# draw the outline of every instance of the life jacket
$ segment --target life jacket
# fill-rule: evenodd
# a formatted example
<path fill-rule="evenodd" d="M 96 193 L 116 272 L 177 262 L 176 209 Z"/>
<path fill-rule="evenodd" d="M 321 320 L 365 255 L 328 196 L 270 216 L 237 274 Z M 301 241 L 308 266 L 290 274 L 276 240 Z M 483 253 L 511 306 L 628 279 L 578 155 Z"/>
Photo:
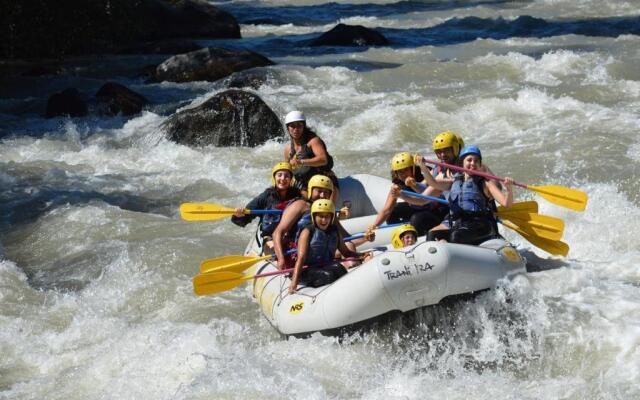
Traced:
<path fill-rule="evenodd" d="M 327 151 L 325 143 L 315 134 L 308 134 L 305 132 L 299 153 L 295 151 L 295 146 L 293 140 L 290 141 L 290 148 L 289 159 L 296 157 L 299 159 L 310 159 L 316 157 L 312 150 L 308 145 L 308 143 L 313 137 L 318 137 L 327 154 L 327 163 L 323 166 L 317 167 L 301 165 L 294 169 L 293 173 L 296 181 L 305 184 L 313 176 L 317 174 L 322 174 L 327 171 L 331 171 L 334 164 L 332 156 Z"/>
<path fill-rule="evenodd" d="M 298 221 L 296 225 L 296 229 L 295 240 L 297 242 L 300 233 L 304 228 L 310 224 L 312 224 L 311 212 L 307 210 L 307 212 L 303 214 L 301 218 Z"/>
<path fill-rule="evenodd" d="M 311 235 L 307 254 L 305 260 L 305 265 L 314 266 L 323 266 L 333 261 L 338 245 L 339 236 L 337 227 L 333 224 L 325 231 L 319 229 L 311 223 L 304 228 L 310 230 Z"/>
<path fill-rule="evenodd" d="M 448 198 L 451 216 L 453 220 L 470 216 L 493 216 L 490 205 L 490 201 L 485 195 L 483 190 L 484 186 L 484 178 L 475 176 L 470 179 L 464 180 L 464 174 L 456 174 Z"/>
<path fill-rule="evenodd" d="M 270 236 L 274 231 L 280 221 L 282 217 L 282 213 L 277 214 L 264 214 L 262 217 L 260 228 L 262 236 Z M 280 210 L 284 213 L 285 208 L 289 206 L 293 202 L 298 198 L 292 198 L 287 200 L 283 200 L 270 206 L 266 209 L 273 210 Z"/>

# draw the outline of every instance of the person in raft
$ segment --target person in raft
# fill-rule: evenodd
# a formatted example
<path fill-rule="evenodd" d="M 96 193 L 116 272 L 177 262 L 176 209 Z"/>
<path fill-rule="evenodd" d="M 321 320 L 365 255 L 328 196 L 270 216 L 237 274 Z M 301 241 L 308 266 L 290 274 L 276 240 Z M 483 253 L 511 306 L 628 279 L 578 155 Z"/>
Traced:
<path fill-rule="evenodd" d="M 416 229 L 410 224 L 404 224 L 394 229 L 392 233 L 391 239 L 391 243 L 395 249 L 410 246 L 417 242 L 417 237 L 418 233 Z"/>
<path fill-rule="evenodd" d="M 505 177 L 504 184 L 508 193 L 502 192 L 494 180 L 486 180 L 482 177 L 466 173 L 456 173 L 452 184 L 438 182 L 430 175 L 426 177 L 427 184 L 443 191 L 449 190 L 447 197 L 450 210 L 448 218 L 429 232 L 428 240 L 446 240 L 457 243 L 477 245 L 492 238 L 499 237 L 495 215 L 495 200 L 503 207 L 510 207 L 513 202 L 513 180 L 509 177 Z M 480 149 L 475 146 L 467 146 L 460 151 L 459 162 L 463 168 L 478 171 L 482 170 L 482 155 Z M 422 158 L 418 156 L 418 164 L 425 168 Z"/>
<path fill-rule="evenodd" d="M 285 249 L 292 247 L 291 244 L 294 239 L 299 236 L 299 232 L 311 222 L 311 204 L 318 199 L 330 199 L 332 193 L 334 189 L 333 184 L 331 179 L 323 175 L 315 175 L 309 180 L 307 188 L 307 198 L 302 198 L 295 201 L 286 208 L 279 223 L 273 232 L 274 250 L 277 260 L 277 268 L 282 270 L 292 265 L 292 259 L 285 256 Z M 367 231 L 363 238 L 352 240 L 349 245 L 354 249 L 358 245 L 367 241 L 375 241 L 375 233 L 372 231 Z M 335 222 L 344 236 L 346 233 L 340 224 Z"/>
<path fill-rule="evenodd" d="M 245 215 L 244 209 L 257 210 L 278 210 L 282 211 L 290 204 L 301 197 L 300 190 L 294 186 L 293 171 L 292 166 L 286 162 L 279 162 L 271 169 L 271 186 L 265 190 L 259 195 L 248 203 L 244 208 L 236 208 L 235 212 L 231 219 L 234 224 L 243 227 L 250 223 L 258 215 Z M 263 254 L 272 254 L 274 245 L 272 235 L 281 218 L 281 214 L 266 214 L 260 216 L 260 234 L 262 238 L 263 250 Z"/>
<path fill-rule="evenodd" d="M 458 134 L 451 131 L 445 131 L 437 135 L 432 142 L 432 148 L 434 153 L 440 162 L 446 163 L 452 165 L 457 165 L 460 152 L 465 146 L 463 138 Z M 436 165 L 434 166 L 429 166 L 432 176 L 440 182 L 453 184 L 455 171 Z M 486 164 L 482 164 L 480 170 L 487 173 L 494 174 Z M 440 197 L 446 198 L 446 193 L 432 191 L 429 193 L 423 193 L 436 197 L 439 193 L 444 194 Z M 498 187 L 502 187 L 499 182 Z M 421 167 L 422 174 L 424 172 Z"/>
<path fill-rule="evenodd" d="M 356 258 L 362 260 L 366 254 L 350 250 L 345 244 L 339 228 L 336 224 L 336 212 L 334 203 L 329 199 L 317 199 L 311 206 L 311 221 L 299 233 L 296 243 L 298 252 L 289 288 L 289 294 L 296 293 L 298 282 L 311 287 L 319 287 L 332 283 L 347 273 L 346 268 L 338 261 L 333 260 L 338 249 L 343 257 Z M 303 270 L 303 265 L 308 267 Z"/>
<path fill-rule="evenodd" d="M 432 149 L 439 161 L 456 166 L 460 151 L 464 146 L 464 142 L 461 136 L 456 133 L 449 131 L 438 133 L 432 142 Z M 431 166 L 431 175 L 439 181 L 444 182 L 453 183 L 453 178 L 454 172 L 444 167 L 439 166 Z"/>
<path fill-rule="evenodd" d="M 290 248 L 292 242 L 297 236 L 299 230 L 311 222 L 310 211 L 311 205 L 315 200 L 322 199 L 329 199 L 333 191 L 333 184 L 330 178 L 323 175 L 315 175 L 309 180 L 306 192 L 306 196 L 299 199 L 290 204 L 284 211 L 280 221 L 273 232 L 274 251 L 277 259 L 277 268 L 281 270 L 292 266 L 292 258 L 285 256 L 285 250 Z"/>
<path fill-rule="evenodd" d="M 302 111 L 291 111 L 285 117 L 285 123 L 286 129 L 290 138 L 290 142 L 284 146 L 284 159 L 292 165 L 297 186 L 305 197 L 307 195 L 306 190 L 310 178 L 318 174 L 325 175 L 331 179 L 335 190 L 333 191 L 331 199 L 335 202 L 338 198 L 338 179 L 332 170 L 333 166 L 333 158 L 328 152 L 325 144 L 321 138 L 312 130 L 306 124 L 306 118 Z"/>
<path fill-rule="evenodd" d="M 392 184 L 384 205 L 378 214 L 373 224 L 369 226 L 369 230 L 376 230 L 385 220 L 388 224 L 399 223 L 409 223 L 414 226 L 419 235 L 424 235 L 432 228 L 438 225 L 447 214 L 447 209 L 436 202 L 426 202 L 420 199 L 402 194 L 400 190 L 422 193 L 416 186 L 416 182 L 426 183 L 422 172 L 416 168 L 413 156 L 407 151 L 394 155 L 391 161 L 391 174 Z M 401 203 L 397 202 L 399 198 L 405 201 Z M 428 188 L 426 190 L 436 190 Z"/>
<path fill-rule="evenodd" d="M 462 138 L 459 134 L 449 131 L 445 131 L 438 134 L 432 142 L 432 149 L 439 161 L 447 164 L 456 165 L 460 151 L 464 146 L 464 142 Z M 420 165 L 420 172 L 424 175 L 429 174 L 439 182 L 451 185 L 454 180 L 454 171 L 437 165 L 433 166 L 429 165 L 430 170 Z M 420 192 L 425 195 L 437 197 L 445 200 L 447 193 L 430 186 L 423 190 L 412 184 L 411 189 L 416 192 Z M 418 200 L 413 201 L 417 204 L 431 204 L 431 207 L 438 210 L 443 219 L 449 212 L 448 206 L 438 202 L 433 202 Z M 414 158 L 414 162 L 420 155 L 416 154 Z"/>

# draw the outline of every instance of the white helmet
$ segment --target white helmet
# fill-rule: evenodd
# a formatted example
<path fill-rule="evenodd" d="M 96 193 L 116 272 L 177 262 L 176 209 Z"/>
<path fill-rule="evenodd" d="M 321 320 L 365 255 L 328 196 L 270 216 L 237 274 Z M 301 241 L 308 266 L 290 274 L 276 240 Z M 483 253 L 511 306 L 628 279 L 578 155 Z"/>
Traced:
<path fill-rule="evenodd" d="M 302 111 L 291 111 L 286 115 L 285 120 L 285 125 L 287 125 L 293 122 L 297 122 L 299 121 L 306 122 L 306 119 Z"/>

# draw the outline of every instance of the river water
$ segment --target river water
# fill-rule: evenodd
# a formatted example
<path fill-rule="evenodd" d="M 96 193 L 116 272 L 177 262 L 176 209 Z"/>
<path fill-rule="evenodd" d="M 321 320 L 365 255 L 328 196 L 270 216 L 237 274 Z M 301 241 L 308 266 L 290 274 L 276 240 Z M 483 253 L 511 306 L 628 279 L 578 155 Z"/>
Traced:
<path fill-rule="evenodd" d="M 430 154 L 431 139 L 442 130 L 457 130 L 469 144 L 479 144 L 492 171 L 531 184 L 558 184 L 587 191 L 590 200 L 585 213 L 571 212 L 538 198 L 542 212 L 566 221 L 565 241 L 572 247 L 568 258 L 553 257 L 508 231 L 503 232 L 530 261 L 530 272 L 474 299 L 426 310 L 369 331 L 339 339 L 315 334 L 311 338 L 283 340 L 261 315 L 245 286 L 214 296 L 196 298 L 190 283 L 201 259 L 242 252 L 255 227 L 239 228 L 225 220 L 211 223 L 185 223 L 178 216 L 180 202 L 205 201 L 231 206 L 242 205 L 269 185 L 269 169 L 282 155 L 282 144 L 274 141 L 256 148 L 190 148 L 165 141 L 159 126 L 174 111 L 200 103 L 224 87 L 219 83 L 145 84 L 129 72 L 140 66 L 162 60 L 155 57 L 114 57 L 77 66 L 73 77 L 23 78 L 2 84 L 0 104 L 0 398 L 17 399 L 216 399 L 220 398 L 397 399 L 636 399 L 640 397 L 640 114 L 640 2 L 595 0 L 400 2 L 370 0 L 332 3 L 276 0 L 219 2 L 241 21 L 243 41 L 202 44 L 252 48 L 279 63 L 267 69 L 268 80 L 255 91 L 280 116 L 293 109 L 305 110 L 310 125 L 323 137 L 335 159 L 338 176 L 365 172 L 387 177 L 389 159 L 398 150 Z M 48 95 L 71 85 L 92 93 L 109 77 L 150 98 L 153 104 L 136 118 L 41 118 Z M 303 43 L 339 22 L 375 27 L 393 42 L 392 46 L 366 49 L 308 48 Z M 516 199 L 536 198 L 532 193 L 517 189 Z"/>

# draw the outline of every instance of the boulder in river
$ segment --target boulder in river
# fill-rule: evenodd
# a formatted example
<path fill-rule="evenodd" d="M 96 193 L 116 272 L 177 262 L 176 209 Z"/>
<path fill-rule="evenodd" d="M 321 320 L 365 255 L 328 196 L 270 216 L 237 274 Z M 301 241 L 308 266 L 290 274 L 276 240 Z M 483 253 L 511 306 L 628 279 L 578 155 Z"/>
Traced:
<path fill-rule="evenodd" d="M 137 114 L 141 112 L 144 105 L 148 103 L 147 99 L 143 96 L 135 92 L 120 84 L 112 82 L 108 82 L 100 88 L 96 94 L 99 108 L 103 113 L 114 115 L 121 113 L 126 116 Z"/>
<path fill-rule="evenodd" d="M 161 63 L 156 69 L 155 79 L 159 82 L 161 81 L 184 82 L 204 80 L 207 81 L 215 81 L 230 75 L 235 72 L 257 67 L 275 65 L 271 60 L 259 54 L 249 50 L 237 51 L 233 51 L 222 48 L 209 47 L 183 54 L 173 56 Z"/>
<path fill-rule="evenodd" d="M 246 91 L 235 89 L 230 89 L 217 94 L 195 108 L 184 110 L 172 116 L 164 125 L 169 139 L 179 143 L 191 146 L 204 146 L 208 145 L 221 146 L 245 146 L 254 147 L 260 145 L 273 138 L 282 138 L 284 133 L 280 119 L 261 98 L 254 94 Z"/>
<path fill-rule="evenodd" d="M 270 81 L 275 81 L 278 75 L 278 71 L 272 69 L 262 68 L 257 68 L 234 73 L 220 81 L 221 86 L 227 88 L 245 88 L 257 90 L 263 85 Z"/>
<path fill-rule="evenodd" d="M 236 19 L 230 14 L 202 0 L 67 0 L 63 1 L 47 0 L 32 0 L 28 1 L 4 1 L 5 5 L 0 5 L 0 58 L 11 59 L 57 59 L 78 55 L 114 53 L 129 48 L 137 43 L 179 38 L 241 38 L 240 29 Z"/>
<path fill-rule="evenodd" d="M 203 47 L 193 40 L 187 39 L 167 39 L 169 40 L 152 41 L 137 43 L 131 46 L 122 48 L 118 53 L 121 54 L 164 54 L 169 55 L 185 53 L 200 49 Z"/>
<path fill-rule="evenodd" d="M 45 117 L 50 118 L 58 116 L 82 117 L 88 114 L 88 107 L 86 102 L 80 92 L 75 88 L 68 88 L 49 97 L 46 110 Z"/>
<path fill-rule="evenodd" d="M 323 34 L 311 42 L 309 46 L 371 46 L 388 45 L 390 41 L 380 33 L 372 29 L 359 25 L 353 25 L 339 24 L 329 31 Z"/>

